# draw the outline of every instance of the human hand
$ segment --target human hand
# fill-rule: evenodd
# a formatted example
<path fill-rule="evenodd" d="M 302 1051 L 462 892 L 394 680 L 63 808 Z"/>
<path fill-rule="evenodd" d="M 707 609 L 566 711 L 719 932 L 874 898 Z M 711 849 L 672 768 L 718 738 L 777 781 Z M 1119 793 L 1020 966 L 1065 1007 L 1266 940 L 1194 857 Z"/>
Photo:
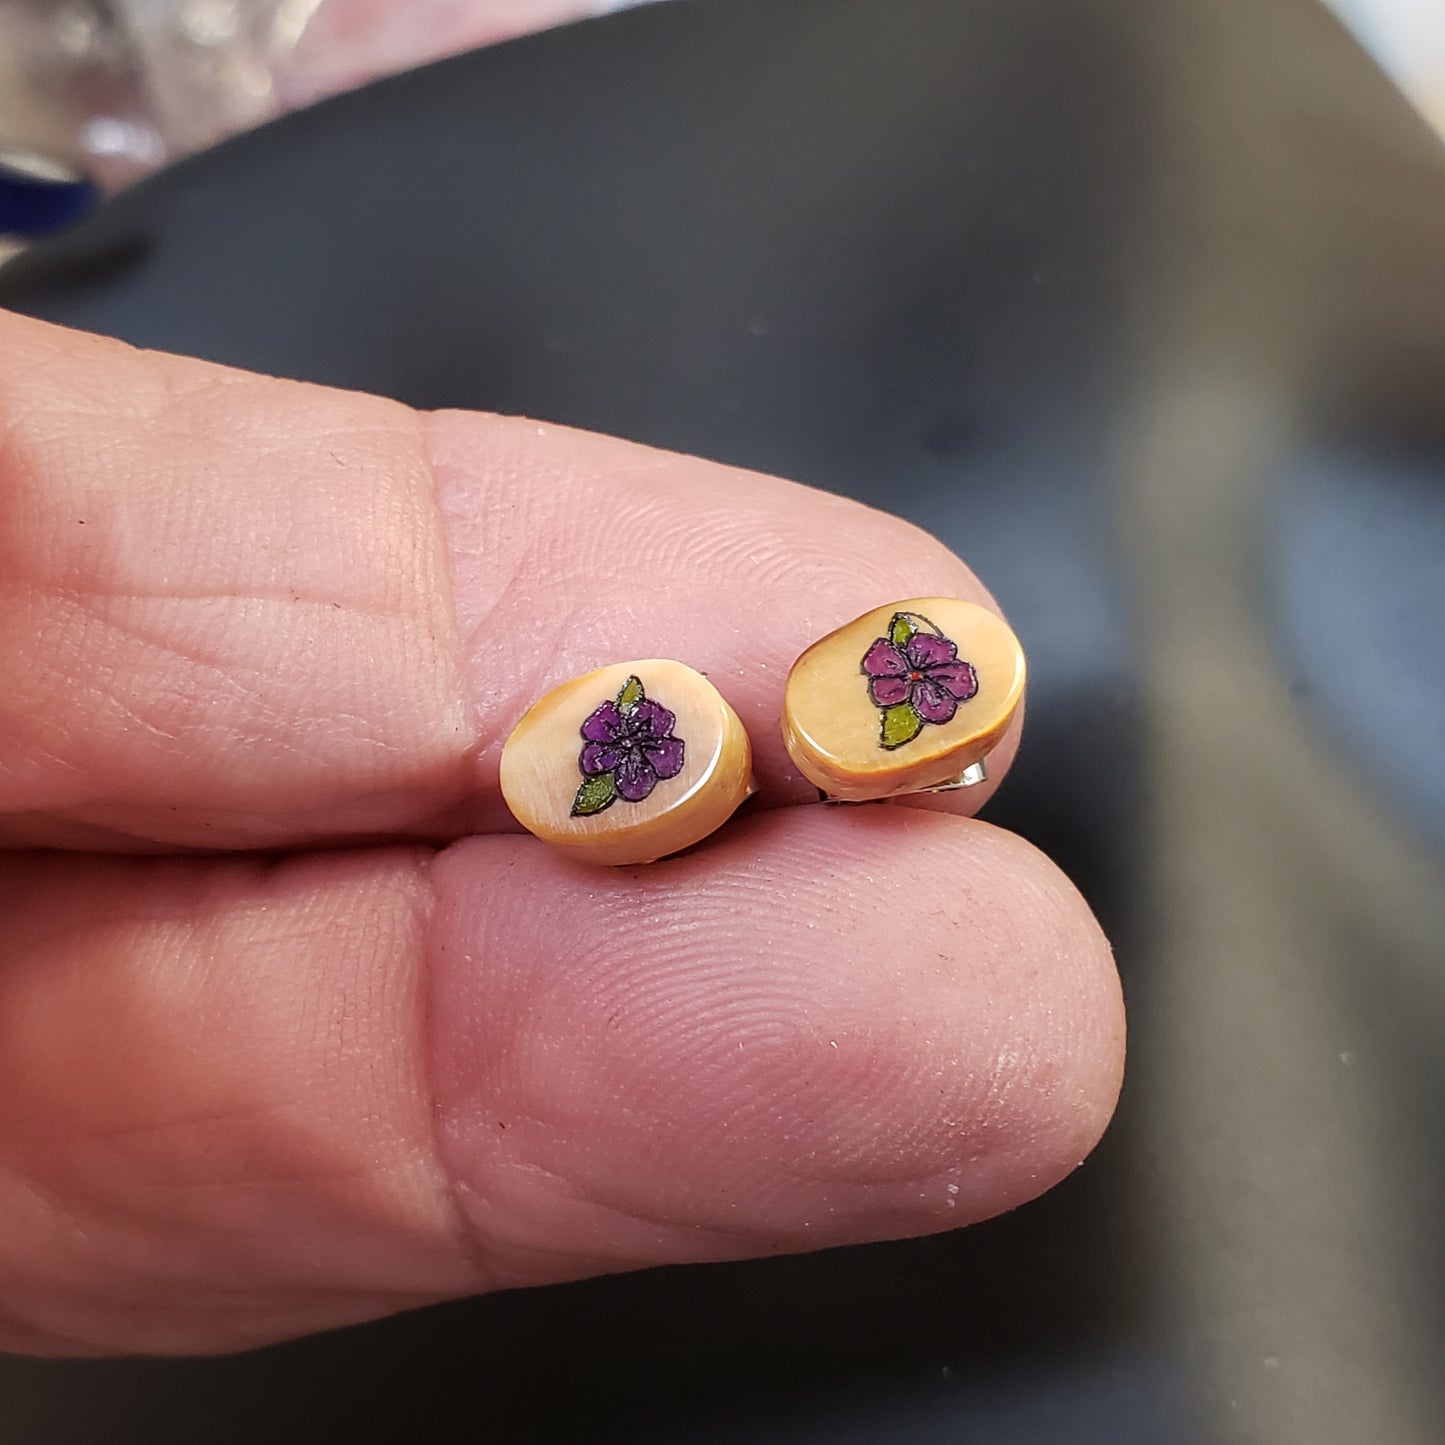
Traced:
<path fill-rule="evenodd" d="M 1021 1204 L 1075 1168 L 1103 1131 L 1120 1081 L 1124 1023 L 1111 955 L 1085 904 L 1056 868 L 1022 840 L 964 816 L 995 784 L 906 806 L 825 808 L 790 766 L 777 728 L 784 679 L 795 654 L 830 628 L 897 596 L 988 596 L 959 560 L 915 528 L 841 499 L 737 470 L 520 419 L 414 412 L 388 401 L 247 375 L 0 315 L 0 914 L 0 1347 L 50 1353 L 219 1351 L 246 1347 L 466 1293 L 671 1262 L 725 1259 L 944 1230 Z M 604 871 L 564 860 L 511 824 L 496 789 L 500 745 L 524 707 L 551 685 L 607 661 L 669 655 L 707 672 L 751 729 L 761 798 L 694 852 L 648 867 Z M 1015 731 L 989 761 L 996 785 L 1018 743 Z"/>

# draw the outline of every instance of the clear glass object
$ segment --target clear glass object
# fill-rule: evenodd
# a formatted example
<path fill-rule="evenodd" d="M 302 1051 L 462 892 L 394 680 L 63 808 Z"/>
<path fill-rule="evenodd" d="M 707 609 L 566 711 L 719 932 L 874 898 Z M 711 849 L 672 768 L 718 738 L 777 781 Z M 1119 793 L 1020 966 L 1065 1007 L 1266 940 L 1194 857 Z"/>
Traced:
<path fill-rule="evenodd" d="M 0 0 L 0 153 L 31 170 L 44 166 L 87 176 L 113 190 L 166 162 L 315 99 L 426 61 L 637 0 Z"/>
<path fill-rule="evenodd" d="M 91 175 L 112 189 L 172 158 L 268 118 L 278 110 L 278 68 L 292 53 L 322 0 L 42 0 L 0 0 L 0 144 Z"/>

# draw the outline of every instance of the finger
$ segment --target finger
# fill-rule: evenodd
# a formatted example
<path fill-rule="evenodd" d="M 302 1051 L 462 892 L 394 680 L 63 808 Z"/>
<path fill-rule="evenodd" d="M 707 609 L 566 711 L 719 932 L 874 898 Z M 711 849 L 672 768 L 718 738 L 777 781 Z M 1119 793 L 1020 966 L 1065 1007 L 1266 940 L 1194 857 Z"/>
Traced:
<path fill-rule="evenodd" d="M 451 836 L 508 826 L 496 785 L 500 747 L 516 718 L 548 687 L 586 670 L 632 657 L 673 656 L 708 673 L 751 729 L 765 804 L 815 797 L 785 757 L 778 726 L 786 670 L 806 644 L 867 609 L 901 597 L 941 593 L 988 601 L 968 569 L 932 538 L 905 523 L 819 492 L 704 462 L 521 420 L 458 414 L 424 417 L 388 401 L 239 373 L 0 316 L 0 708 L 0 842 L 28 846 L 279 847 L 321 840 Z M 1016 742 L 1011 738 L 990 761 L 996 783 Z M 955 807 L 977 808 L 988 786 L 959 797 Z"/>
<path fill-rule="evenodd" d="M 50 1351 L 235 1349 L 460 1293 L 675 1261 L 720 1259 L 943 1230 L 1017 1205 L 1075 1168 L 1101 1132 L 1118 1090 L 1123 1022 L 1109 951 L 1077 893 L 1027 844 L 978 822 L 904 810 L 781 809 L 747 819 L 714 847 L 644 870 L 588 871 L 525 838 L 483 837 L 433 856 L 415 849 L 320 855 L 289 861 L 12 858 L 0 876 L 0 1095 L 0 1345 Z"/>

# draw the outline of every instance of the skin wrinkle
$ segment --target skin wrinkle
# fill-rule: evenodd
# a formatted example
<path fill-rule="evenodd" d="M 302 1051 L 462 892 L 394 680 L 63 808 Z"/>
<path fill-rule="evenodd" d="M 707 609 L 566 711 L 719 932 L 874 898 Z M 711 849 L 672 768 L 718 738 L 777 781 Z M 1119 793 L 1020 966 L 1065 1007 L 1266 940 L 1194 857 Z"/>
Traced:
<path fill-rule="evenodd" d="M 353 602 L 341 602 L 329 596 L 307 597 L 297 588 L 288 586 L 276 591 L 225 589 L 200 589 L 190 590 L 170 586 L 150 591 L 129 587 L 113 590 L 96 587 L 88 588 L 47 586 L 45 594 L 82 604 L 88 599 L 125 602 L 170 602 L 238 604 L 251 603 L 285 608 L 308 607 L 344 611 L 350 615 L 383 621 L 402 622 L 408 619 L 399 617 L 394 606 L 369 606 Z"/>
<path fill-rule="evenodd" d="M 445 441 L 441 430 L 447 419 L 461 415 L 455 412 L 417 413 L 419 437 L 428 472 L 431 496 L 442 541 L 441 555 L 447 583 L 448 614 L 452 619 L 455 642 L 453 656 L 459 679 L 466 675 L 466 659 L 481 651 L 479 642 L 527 566 L 525 552 L 508 571 L 508 576 L 496 587 L 481 613 L 463 620 L 458 602 L 459 540 L 441 478 L 441 462 Z M 507 716 L 520 716 L 525 706 L 492 709 L 492 723 L 488 726 L 478 702 L 463 689 L 458 700 L 461 713 L 466 718 L 470 735 L 462 753 L 467 772 L 476 775 L 481 759 L 499 747 L 509 729 Z M 485 492 L 473 501 L 478 510 L 485 511 Z M 493 557 L 487 555 L 487 571 L 492 572 Z M 477 588 L 470 588 L 469 595 L 475 595 Z"/>
<path fill-rule="evenodd" d="M 593 1213 L 611 1217 L 628 1227 L 639 1225 L 656 1230 L 670 1240 L 679 1235 L 707 1241 L 702 1247 L 709 1251 L 718 1243 L 726 1244 L 730 1250 L 741 1250 L 747 1253 L 779 1247 L 777 1240 L 765 1240 L 756 1232 L 725 1224 L 718 1220 L 682 1220 L 638 1206 L 635 1200 L 626 1204 L 604 1194 L 583 1189 L 575 1180 L 537 1161 L 530 1161 L 521 1168 L 524 1174 L 545 1184 L 547 1192 L 557 1198 L 580 1205 Z M 642 1268 L 653 1262 L 651 1256 L 643 1254 L 630 1259 L 622 1258 L 612 1261 L 621 1268 Z"/>
<path fill-rule="evenodd" d="M 500 753 L 514 724 L 534 701 L 558 682 L 554 659 L 565 652 L 568 638 L 573 635 L 577 623 L 589 610 L 584 602 L 572 599 L 563 611 L 552 610 L 547 618 L 551 644 L 538 643 L 533 650 L 528 668 L 512 688 L 505 706 L 497 708 L 495 696 L 490 702 L 494 723 L 492 727 L 479 727 L 477 734 L 479 759 L 485 759 L 489 775 L 499 767 Z"/>
<path fill-rule="evenodd" d="M 114 616 L 106 616 L 86 608 L 81 607 L 97 625 L 172 658 L 177 657 L 207 674 L 207 685 L 236 699 L 260 701 L 262 695 L 247 681 L 238 676 L 234 667 L 221 659 L 183 648 L 174 637 L 147 628 L 139 622 Z M 134 711 L 127 711 L 128 721 L 155 731 L 153 725 L 144 723 Z M 160 733 L 165 740 L 174 741 L 175 733 Z M 107 696 L 114 700 L 114 694 L 107 690 Z"/>
<path fill-rule="evenodd" d="M 468 494 L 469 507 L 466 515 L 453 505 L 442 475 L 460 463 L 451 456 L 449 430 L 467 415 L 453 411 L 419 413 L 417 419 L 431 490 L 443 538 L 453 618 L 460 638 L 470 650 L 494 616 L 503 598 L 513 593 L 527 561 L 526 549 L 504 577 L 488 590 L 480 611 L 476 611 L 480 588 L 467 588 L 468 616 L 462 616 L 458 583 L 459 557 L 459 522 L 474 522 L 476 516 L 493 516 L 498 509 L 486 506 L 490 494 L 511 482 L 508 513 L 519 511 L 523 503 L 517 499 L 517 468 L 494 463 L 489 483 L 484 490 Z M 487 537 L 482 537 L 490 577 L 496 578 L 496 548 L 486 547 Z M 533 539 L 545 529 L 525 526 L 524 534 Z"/>
<path fill-rule="evenodd" d="M 525 1259 L 545 1266 L 548 1274 L 569 1258 L 578 1273 L 640 1269 L 657 1263 L 659 1243 L 669 1260 L 680 1262 L 746 1258 L 807 1248 L 813 1243 L 811 1219 L 786 1227 L 772 1222 L 767 1231 L 727 1224 L 720 1213 L 702 1218 L 679 1219 L 676 1214 L 647 1209 L 612 1192 L 584 1189 L 573 1178 L 533 1159 L 518 1168 L 521 1176 L 532 1184 L 542 1183 L 553 1199 L 578 1205 L 589 1214 L 590 1237 L 597 1241 L 609 1219 L 630 1233 L 638 1226 L 656 1231 L 660 1237 L 651 1249 L 632 1252 L 620 1248 L 599 1254 L 596 1241 L 592 1251 L 544 1249 L 511 1240 L 495 1251 L 506 1261 L 493 1260 L 490 1271 L 499 1288 L 527 1282 L 528 1274 L 517 1262 Z M 937 1176 L 898 1171 L 863 1184 L 893 1197 L 901 1187 L 936 1192 Z M 837 1176 L 801 1170 L 787 1177 L 810 1186 L 837 1181 Z M 693 1200 L 694 1206 L 723 1211 L 737 1207 L 721 1191 L 707 1202 Z M 831 1206 L 820 1205 L 815 1214 L 835 1213 Z M 858 1191 L 859 1181 L 848 1181 L 850 1190 Z M 967 1209 L 958 1222 L 969 1221 Z M 967 1200 L 962 1193 L 946 1197 Z"/>
<path fill-rule="evenodd" d="M 471 1227 L 464 1201 L 465 1184 L 458 1173 L 446 1166 L 441 1134 L 445 1111 L 436 1084 L 435 967 L 421 967 L 417 1022 L 424 1108 L 431 1156 L 440 1178 L 447 1216 L 447 1229 L 459 1258 L 464 1260 L 476 1291 L 486 1292 L 499 1287 L 482 1238 Z M 438 438 L 436 432 L 437 414 L 416 414 L 422 455 L 426 462 L 434 514 L 442 540 L 441 555 L 447 589 L 447 614 L 453 621 L 455 663 L 459 680 L 463 675 L 462 638 L 476 629 L 463 627 L 457 602 L 457 547 L 438 475 Z M 419 877 L 431 903 L 421 927 L 424 938 L 433 924 L 439 904 L 434 871 L 439 854 L 433 853 L 419 866 Z M 458 703 L 470 726 L 470 734 L 462 756 L 471 766 L 491 740 L 485 739 L 463 693 Z"/>
<path fill-rule="evenodd" d="M 28 1205 L 32 1214 L 44 1219 L 47 1224 L 69 1233 L 72 1238 L 84 1240 L 86 1233 L 68 1199 L 44 1189 L 42 1182 L 29 1173 L 17 1169 L 0 1156 L 0 1190 L 16 1212 L 14 1217 L 19 1218 L 19 1211 Z M 0 1317 L 3 1317 L 5 1296 L 0 1293 Z"/>
<path fill-rule="evenodd" d="M 284 824 L 294 847 L 341 848 L 395 844 L 443 845 L 455 834 L 441 821 L 417 824 L 410 837 L 394 829 L 374 830 L 372 836 L 335 826 L 333 805 L 323 800 L 311 810 L 320 816 L 309 832 L 305 826 L 308 815 L 282 803 L 269 812 L 256 808 L 226 810 L 211 807 L 209 816 L 198 828 L 231 829 L 231 840 L 220 844 L 199 837 L 189 842 L 160 842 L 135 836 L 136 813 L 126 804 L 107 804 L 93 800 L 86 804 L 84 819 L 55 807 L 40 812 L 13 812 L 0 817 L 0 846 L 33 849 L 56 847 L 78 852 L 130 855 L 174 855 L 213 854 L 219 847 L 232 852 L 249 829 L 256 847 L 274 846 L 269 830 Z M 390 788 L 354 794 L 352 800 L 361 809 L 397 793 Z M 103 820 L 108 812 L 117 812 L 128 826 L 109 827 Z M 179 805 L 162 805 L 155 816 L 180 812 Z M 46 828 L 54 830 L 54 839 L 45 837 Z"/>
<path fill-rule="evenodd" d="M 503 690 L 496 687 L 492 677 L 482 676 L 474 703 L 469 710 L 474 739 L 471 754 L 474 769 L 494 787 L 502 748 L 515 723 L 538 697 L 564 679 L 557 676 L 555 660 L 587 608 L 582 603 L 572 602 L 562 612 L 552 608 L 546 616 L 546 641 L 537 637 L 544 624 L 534 622 L 532 632 L 533 648 L 520 669 L 515 664 L 505 669 L 509 685 Z M 484 652 L 483 645 L 472 643 L 469 649 L 474 657 Z M 483 620 L 475 631 L 485 633 L 488 621 Z M 500 826 L 518 826 L 508 818 Z M 499 612 L 506 599 L 499 598 L 496 607 Z"/>

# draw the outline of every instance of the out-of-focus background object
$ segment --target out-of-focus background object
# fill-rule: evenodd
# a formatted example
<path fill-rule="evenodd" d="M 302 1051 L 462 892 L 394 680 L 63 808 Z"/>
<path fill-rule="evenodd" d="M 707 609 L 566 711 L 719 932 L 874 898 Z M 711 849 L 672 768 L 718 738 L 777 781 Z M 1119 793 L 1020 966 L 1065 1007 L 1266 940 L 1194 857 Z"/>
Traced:
<path fill-rule="evenodd" d="M 312 101 L 430 60 L 591 14 L 622 8 L 637 0 L 0 0 L 0 147 L 12 172 L 95 179 L 105 190 L 115 190 L 165 163 Z"/>
<path fill-rule="evenodd" d="M 628 7 L 644 0 L 0 0 L 0 230 L 51 230 L 92 197 L 83 187 L 56 204 L 3 194 L 17 175 L 61 185 L 84 180 L 113 191 L 167 162 L 315 100 L 438 58 L 578 18 Z M 1327 0 L 1443 135 L 1445 131 L 1445 0 Z"/>
<path fill-rule="evenodd" d="M 1445 137 L 1445 4 L 1440 0 L 1327 0 L 1440 134 Z"/>
<path fill-rule="evenodd" d="M 42 234 L 63 225 L 93 202 L 96 188 L 113 191 L 166 163 L 302 105 L 427 61 L 593 14 L 624 8 L 642 0 L 0 0 L 0 233 Z M 1445 135 L 1445 5 L 1439 0 L 1329 0 L 1437 129 Z"/>

